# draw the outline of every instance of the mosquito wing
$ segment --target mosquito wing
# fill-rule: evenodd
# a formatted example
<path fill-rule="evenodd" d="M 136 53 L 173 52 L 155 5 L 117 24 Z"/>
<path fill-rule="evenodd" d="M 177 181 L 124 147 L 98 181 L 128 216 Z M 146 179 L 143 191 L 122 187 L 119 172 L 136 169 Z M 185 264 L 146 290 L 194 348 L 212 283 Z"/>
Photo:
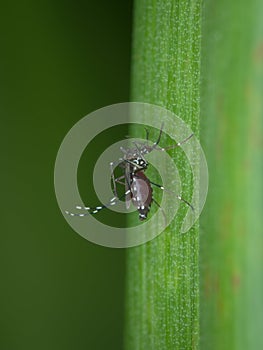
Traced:
<path fill-rule="evenodd" d="M 126 205 L 126 209 L 128 209 L 130 208 L 131 198 L 131 191 L 130 193 L 131 185 L 131 171 L 130 167 L 131 167 L 129 163 L 126 163 L 125 170 L 125 191 L 126 195 L 125 199 Z"/>

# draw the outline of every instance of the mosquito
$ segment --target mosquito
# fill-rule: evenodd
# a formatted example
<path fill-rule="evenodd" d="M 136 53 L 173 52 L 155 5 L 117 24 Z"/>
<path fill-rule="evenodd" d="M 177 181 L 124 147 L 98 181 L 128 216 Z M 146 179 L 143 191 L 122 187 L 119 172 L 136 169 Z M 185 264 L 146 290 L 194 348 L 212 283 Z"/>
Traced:
<path fill-rule="evenodd" d="M 149 142 L 149 131 L 146 129 L 146 143 L 134 142 L 134 148 L 130 148 L 126 149 L 122 147 L 120 149 L 123 153 L 123 157 L 117 162 L 110 162 L 111 179 L 113 186 L 113 190 L 114 196 L 107 204 L 94 207 L 76 206 L 76 209 L 86 211 L 83 213 L 74 213 L 67 211 L 65 211 L 67 215 L 74 216 L 83 217 L 90 214 L 96 214 L 103 209 L 108 208 L 114 205 L 123 198 L 125 197 L 126 205 L 127 209 L 129 206 L 131 201 L 138 211 L 140 221 L 146 220 L 151 208 L 152 203 L 156 204 L 162 212 L 166 221 L 165 213 L 159 203 L 154 199 L 152 186 L 157 187 L 164 191 L 168 191 L 163 186 L 155 183 L 150 180 L 145 173 L 149 164 L 145 158 L 145 155 L 155 150 L 165 151 L 173 149 L 180 146 L 188 141 L 193 135 L 192 134 L 177 144 L 163 148 L 159 148 L 158 146 L 160 142 L 163 130 L 163 124 L 162 124 L 158 138 L 150 147 Z M 123 196 L 118 197 L 116 183 L 125 186 L 125 192 Z M 114 171 L 114 164 L 123 170 L 123 174 L 115 179 Z M 187 201 L 179 195 L 176 195 L 177 199 L 183 202 L 193 210 L 194 210 L 193 206 Z"/>

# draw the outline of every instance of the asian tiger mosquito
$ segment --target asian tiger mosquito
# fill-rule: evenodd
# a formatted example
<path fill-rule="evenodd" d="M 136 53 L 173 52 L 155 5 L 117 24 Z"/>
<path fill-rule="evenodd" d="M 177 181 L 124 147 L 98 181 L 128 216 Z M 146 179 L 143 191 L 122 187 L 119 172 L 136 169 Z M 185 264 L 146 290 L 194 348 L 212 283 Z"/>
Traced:
<path fill-rule="evenodd" d="M 76 209 L 88 211 L 85 213 L 74 213 L 67 211 L 64 212 L 71 216 L 83 217 L 90 214 L 95 214 L 104 209 L 114 205 L 125 196 L 126 198 L 126 204 L 128 208 L 130 198 L 132 203 L 137 209 L 141 221 L 146 220 L 151 207 L 152 201 L 163 211 L 161 207 L 157 201 L 153 197 L 153 192 L 152 185 L 157 187 L 162 190 L 166 190 L 163 186 L 155 183 L 149 180 L 149 178 L 144 174 L 148 167 L 148 163 L 144 156 L 154 150 L 166 151 L 180 146 L 189 140 L 194 135 L 192 134 L 182 141 L 174 145 L 163 148 L 157 148 L 162 136 L 163 124 L 162 124 L 157 141 L 150 147 L 148 143 L 149 137 L 149 131 L 146 129 L 146 136 L 147 144 L 134 142 L 135 148 L 125 149 L 122 147 L 120 148 L 124 155 L 119 160 L 119 162 L 110 162 L 111 177 L 113 188 L 114 196 L 107 204 L 94 207 L 76 206 Z M 118 197 L 116 186 L 117 183 L 125 186 L 125 192 L 123 196 Z M 116 164 L 123 170 L 123 174 L 115 179 L 114 172 L 114 164 Z M 194 210 L 193 206 L 187 201 L 179 195 L 175 195 L 178 199 L 186 204 L 193 210 Z M 163 212 L 164 218 L 165 218 L 164 212 Z"/>

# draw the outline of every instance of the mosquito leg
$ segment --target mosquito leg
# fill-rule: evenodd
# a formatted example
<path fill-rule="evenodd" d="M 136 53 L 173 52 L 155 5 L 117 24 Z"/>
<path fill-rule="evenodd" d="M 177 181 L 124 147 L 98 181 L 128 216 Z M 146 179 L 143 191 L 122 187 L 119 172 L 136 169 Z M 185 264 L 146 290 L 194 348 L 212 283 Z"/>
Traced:
<path fill-rule="evenodd" d="M 164 151 L 173 149 L 180 146 L 185 143 L 192 137 L 193 137 L 194 134 L 192 134 L 185 139 L 172 146 L 170 146 L 163 148 L 156 148 L 156 150 Z"/>
<path fill-rule="evenodd" d="M 176 198 L 188 205 L 194 212 L 194 207 L 187 201 L 179 195 L 176 195 L 175 192 L 174 192 L 170 190 L 165 189 L 163 186 L 153 182 L 148 179 L 149 182 L 153 185 L 163 190 L 164 191 L 174 194 L 175 194 Z M 137 175 L 136 176 L 137 178 L 141 178 Z"/>
<path fill-rule="evenodd" d="M 103 209 L 109 207 L 111 205 L 115 205 L 118 198 L 114 197 L 113 197 L 109 203 L 110 204 L 94 207 L 95 208 L 90 208 L 86 207 L 76 206 L 76 209 L 83 209 L 88 211 L 85 213 L 75 213 L 67 211 L 65 211 L 65 213 L 71 216 L 75 216 L 82 217 L 92 214 L 96 214 L 97 213 Z"/>
<path fill-rule="evenodd" d="M 121 185 L 125 186 L 125 191 L 124 196 L 121 197 L 121 198 L 125 196 L 126 196 L 126 202 L 130 197 L 131 189 L 127 179 L 126 175 L 123 175 L 115 179 L 115 183 L 121 184 Z M 120 181 L 124 179 L 125 179 L 124 181 Z"/>
<path fill-rule="evenodd" d="M 127 163 L 132 165 L 132 166 L 137 168 L 137 170 L 141 170 L 145 168 L 143 167 L 142 167 L 138 164 L 133 162 L 128 159 L 126 159 L 120 158 L 120 160 Z"/>
<path fill-rule="evenodd" d="M 116 198 L 117 196 L 116 181 L 114 174 L 114 164 L 112 161 L 110 164 L 111 178 L 111 180 L 113 184 L 113 191 Z"/>
<path fill-rule="evenodd" d="M 115 179 L 115 183 L 118 183 L 122 185 L 125 185 L 125 181 L 123 182 L 120 180 L 125 179 L 125 175 L 124 175 L 120 176 L 120 177 Z"/>
<path fill-rule="evenodd" d="M 117 180 L 120 180 L 125 178 L 125 176 L 124 175 L 119 177 L 116 179 L 114 175 L 114 164 L 120 164 L 116 162 L 111 162 L 110 165 L 111 176 L 111 180 L 113 184 L 113 190 L 114 194 L 117 198 L 118 194 L 117 193 L 116 184 Z"/>
<path fill-rule="evenodd" d="M 107 208 L 113 205 L 114 205 L 125 196 L 126 196 L 131 193 L 130 189 L 125 191 L 124 195 L 119 198 L 118 197 L 116 194 L 106 205 L 96 206 L 96 207 L 76 206 L 76 209 L 80 210 L 84 210 L 88 212 L 86 213 L 74 213 L 67 211 L 65 211 L 65 213 L 71 216 L 77 216 L 82 217 L 86 216 L 90 214 L 95 214 L 102 210 L 102 209 Z M 116 183 L 118 183 L 122 185 L 124 185 L 127 183 L 120 181 L 124 179 L 125 179 L 125 175 L 123 175 L 117 178 L 114 177 L 114 181 L 115 187 L 116 189 Z"/>
<path fill-rule="evenodd" d="M 175 196 L 181 201 L 188 205 L 192 210 L 193 211 L 194 211 L 194 207 L 187 201 L 179 195 Z"/>
<path fill-rule="evenodd" d="M 124 154 L 127 154 L 128 153 L 126 149 L 125 148 L 121 146 L 120 149 Z"/>
<path fill-rule="evenodd" d="M 167 224 L 167 218 L 163 209 L 157 201 L 153 198 L 152 197 L 152 201 L 158 206 L 162 213 L 164 218 L 165 226 L 166 228 Z"/>
<path fill-rule="evenodd" d="M 65 213 L 71 216 L 75 216 L 82 217 L 92 214 L 95 214 L 102 210 L 102 209 L 109 208 L 109 207 L 114 205 L 119 201 L 127 194 L 127 190 L 124 195 L 119 198 L 115 196 L 105 205 L 98 206 L 91 208 L 93 207 L 86 207 L 76 206 L 76 209 L 82 210 L 86 210 L 88 212 L 84 213 L 74 213 L 67 211 L 65 211 Z"/>
<path fill-rule="evenodd" d="M 96 214 L 97 213 L 108 206 L 104 205 L 101 205 L 103 206 L 92 207 L 94 208 L 90 207 L 80 206 L 76 206 L 76 209 L 82 210 L 86 210 L 88 212 L 84 213 L 75 213 L 67 211 L 65 211 L 65 213 L 71 216 L 75 216 L 82 217 L 92 214 Z M 110 202 L 110 205 L 114 205 L 116 202 L 116 197 L 113 197 Z"/>
<path fill-rule="evenodd" d="M 141 149 L 141 153 L 144 154 L 146 154 L 152 152 L 153 150 L 162 151 L 170 150 L 178 147 L 187 142 L 194 134 L 192 134 L 185 139 L 172 146 L 170 146 L 162 148 L 157 148 L 158 145 L 160 141 L 162 133 L 163 124 L 162 124 L 159 136 L 157 140 L 152 146 L 144 145 L 144 148 Z M 139 141 L 138 144 L 140 144 Z"/>

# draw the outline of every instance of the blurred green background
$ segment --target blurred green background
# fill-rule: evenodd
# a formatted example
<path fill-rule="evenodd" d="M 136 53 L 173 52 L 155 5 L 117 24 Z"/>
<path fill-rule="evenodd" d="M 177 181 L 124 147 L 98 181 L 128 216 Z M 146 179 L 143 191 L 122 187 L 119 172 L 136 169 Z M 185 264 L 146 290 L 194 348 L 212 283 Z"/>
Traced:
<path fill-rule="evenodd" d="M 1 287 L 0 292 L 0 348 L 5 350 L 42 349 L 121 349 L 124 317 L 124 250 L 110 249 L 91 244 L 73 231 L 65 221 L 57 205 L 53 184 L 53 170 L 57 151 L 64 136 L 77 121 L 91 111 L 110 104 L 129 100 L 129 86 L 132 1 L 99 2 L 79 1 L 15 1 L 2 3 L 0 26 L 1 60 L 1 168 L 2 188 L 1 192 L 2 220 L 0 250 Z M 81 186 L 87 195 L 89 183 L 82 175 Z M 91 154 L 87 159 L 87 170 L 91 165 L 95 155 Z"/>

